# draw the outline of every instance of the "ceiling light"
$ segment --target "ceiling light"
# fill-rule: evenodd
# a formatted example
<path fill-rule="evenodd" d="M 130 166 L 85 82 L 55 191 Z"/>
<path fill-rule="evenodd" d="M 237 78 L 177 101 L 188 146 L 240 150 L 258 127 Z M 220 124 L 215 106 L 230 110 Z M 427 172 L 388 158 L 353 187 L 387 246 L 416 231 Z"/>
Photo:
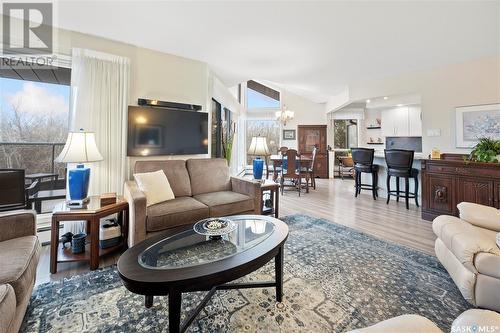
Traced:
<path fill-rule="evenodd" d="M 367 98 L 366 103 L 370 103 L 371 101 L 372 100 L 368 99 Z"/>
<path fill-rule="evenodd" d="M 286 126 L 286 123 L 294 118 L 294 112 L 289 110 L 288 110 L 286 106 L 283 106 L 283 109 L 275 113 L 276 119 L 280 121 L 282 124 Z"/>
<path fill-rule="evenodd" d="M 384 96 L 383 99 L 386 100 L 389 98 L 386 96 Z"/>
<path fill-rule="evenodd" d="M 402 107 L 404 105 L 402 104 L 397 104 L 397 107 Z"/>

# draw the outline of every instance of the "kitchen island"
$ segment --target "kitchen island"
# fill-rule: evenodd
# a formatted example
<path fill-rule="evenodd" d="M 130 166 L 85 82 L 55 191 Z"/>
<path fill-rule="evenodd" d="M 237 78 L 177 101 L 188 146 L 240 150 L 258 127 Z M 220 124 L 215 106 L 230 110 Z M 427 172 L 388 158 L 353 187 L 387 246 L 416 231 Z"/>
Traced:
<path fill-rule="evenodd" d="M 384 151 L 375 151 L 374 158 L 374 164 L 379 165 L 378 178 L 378 190 L 379 198 L 387 198 L 387 188 L 386 184 L 387 174 L 387 165 L 385 160 Z M 421 178 L 421 160 L 425 158 L 424 153 L 415 153 L 414 158 L 413 164 L 413 168 L 418 169 L 419 171 L 418 180 L 419 182 L 418 197 L 419 205 L 421 202 L 421 191 L 422 187 Z M 363 184 L 371 184 L 372 182 L 371 175 L 366 173 L 362 173 L 361 178 Z M 414 180 L 410 178 L 409 185 L 410 183 L 410 188 L 409 192 L 412 193 L 415 191 L 415 187 Z M 396 190 L 396 177 L 391 177 L 391 190 Z M 405 187 L 404 178 L 400 178 L 400 191 L 404 191 Z M 409 203 L 415 205 L 415 199 L 409 199 Z M 400 201 L 404 203 L 404 194 L 401 201 L 401 196 Z M 395 197 L 391 197 L 391 201 L 396 199 Z"/>

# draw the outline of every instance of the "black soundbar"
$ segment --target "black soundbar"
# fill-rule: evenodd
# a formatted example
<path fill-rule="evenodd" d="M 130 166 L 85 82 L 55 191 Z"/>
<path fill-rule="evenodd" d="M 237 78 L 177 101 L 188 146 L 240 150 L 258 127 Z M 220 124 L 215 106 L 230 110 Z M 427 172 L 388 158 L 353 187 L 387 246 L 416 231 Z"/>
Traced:
<path fill-rule="evenodd" d="M 199 111 L 203 108 L 200 105 L 188 104 L 172 102 L 163 101 L 139 98 L 138 101 L 138 105 L 141 106 L 162 107 L 163 108 L 190 111 Z"/>

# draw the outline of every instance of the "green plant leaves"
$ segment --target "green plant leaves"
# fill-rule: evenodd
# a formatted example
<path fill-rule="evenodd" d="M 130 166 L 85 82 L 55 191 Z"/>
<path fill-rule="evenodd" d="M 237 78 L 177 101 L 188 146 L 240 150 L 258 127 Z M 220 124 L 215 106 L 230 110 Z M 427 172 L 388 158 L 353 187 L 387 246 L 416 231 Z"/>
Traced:
<path fill-rule="evenodd" d="M 479 141 L 473 149 L 470 156 L 472 161 L 491 163 L 500 163 L 500 140 L 496 140 L 489 138 L 485 137 L 479 139 Z"/>

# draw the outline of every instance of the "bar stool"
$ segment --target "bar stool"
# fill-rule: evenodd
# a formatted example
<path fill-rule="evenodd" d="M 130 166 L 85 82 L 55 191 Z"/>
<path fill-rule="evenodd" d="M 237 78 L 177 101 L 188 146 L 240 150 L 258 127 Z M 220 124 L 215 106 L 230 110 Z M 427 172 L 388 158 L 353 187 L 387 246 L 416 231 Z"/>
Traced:
<path fill-rule="evenodd" d="M 354 163 L 355 179 L 355 198 L 360 194 L 362 189 L 365 190 L 371 190 L 374 201 L 378 195 L 378 172 L 379 166 L 373 164 L 374 153 L 374 149 L 360 148 L 352 148 L 352 158 Z M 372 184 L 363 184 L 361 181 L 361 173 L 370 173 L 372 176 Z"/>
<path fill-rule="evenodd" d="M 389 203 L 391 195 L 396 196 L 396 201 L 399 202 L 400 195 L 405 197 L 406 209 L 409 209 L 408 198 L 414 198 L 417 207 L 419 207 L 418 200 L 418 169 L 412 167 L 414 156 L 414 151 L 410 150 L 396 149 L 392 149 L 388 150 L 384 150 L 387 167 L 387 204 Z M 390 180 L 391 176 L 396 177 L 396 190 L 390 190 Z M 409 179 L 414 178 L 415 187 L 415 191 L 412 193 L 409 192 Z M 399 178 L 405 178 L 405 191 L 400 191 L 399 184 Z"/>

